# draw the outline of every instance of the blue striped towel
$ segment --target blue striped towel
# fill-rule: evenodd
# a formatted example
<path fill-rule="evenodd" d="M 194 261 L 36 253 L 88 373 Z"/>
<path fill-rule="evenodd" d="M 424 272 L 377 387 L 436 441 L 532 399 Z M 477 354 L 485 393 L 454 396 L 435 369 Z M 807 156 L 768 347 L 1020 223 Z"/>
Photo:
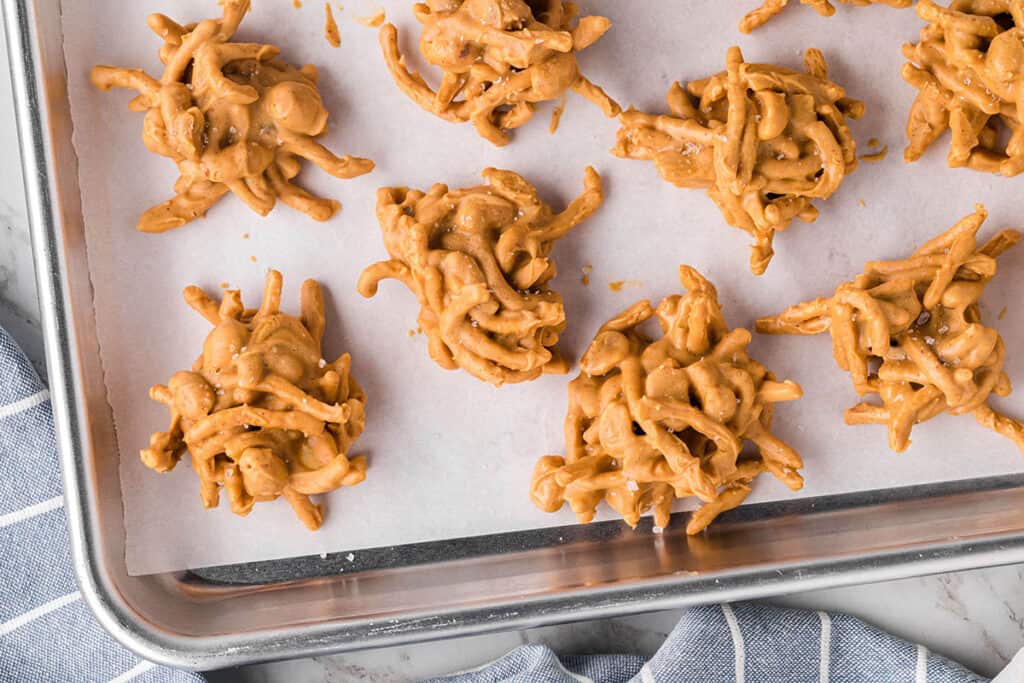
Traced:
<path fill-rule="evenodd" d="M 6 332 L 0 327 L 0 681 L 41 683 L 110 681 L 148 683 L 179 683 L 204 681 L 198 675 L 155 666 L 123 649 L 93 618 L 78 591 L 72 571 L 58 460 L 54 441 L 53 422 L 48 392 L 25 357 Z"/>
<path fill-rule="evenodd" d="M 174 683 L 204 681 L 201 675 L 155 666 L 122 649 L 93 619 L 76 588 L 70 563 L 60 477 L 48 393 L 12 338 L 0 327 L 0 681 L 53 682 L 128 681 Z M 987 681 L 954 663 L 869 626 L 849 616 L 784 609 L 753 603 L 690 608 L 651 661 L 633 655 L 618 655 L 558 658 L 549 648 L 537 645 L 525 646 L 480 669 L 437 680 L 462 683 L 535 682 L 656 683 L 797 683 L 832 680 L 837 683 L 971 683 Z M 993 683 L 1021 683 L 1024 679 L 1024 660 L 1016 662 Z"/>
<path fill-rule="evenodd" d="M 990 681 L 918 645 L 911 644 L 846 615 L 775 607 L 764 603 L 736 603 L 689 608 L 650 662 L 633 655 L 558 657 L 544 645 L 527 645 L 482 668 L 434 680 L 438 683 L 812 683 L 986 683 Z M 1008 670 L 993 683 L 1022 683 L 1022 668 L 1015 675 Z"/>

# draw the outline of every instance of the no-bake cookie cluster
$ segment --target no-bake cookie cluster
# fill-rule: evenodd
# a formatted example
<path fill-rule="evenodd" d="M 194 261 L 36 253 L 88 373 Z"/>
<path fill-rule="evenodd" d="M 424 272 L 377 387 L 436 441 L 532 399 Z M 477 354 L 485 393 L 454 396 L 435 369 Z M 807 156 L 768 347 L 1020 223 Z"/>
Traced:
<path fill-rule="evenodd" d="M 811 200 L 828 198 L 857 166 L 856 145 L 845 119 L 861 117 L 864 104 L 847 97 L 843 89 L 828 79 L 823 53 L 811 48 L 805 54 L 806 73 L 769 65 L 745 63 L 738 46 L 728 50 L 726 71 L 684 87 L 675 82 L 666 98 L 671 115 L 650 115 L 631 109 L 620 116 L 622 124 L 613 153 L 620 157 L 653 161 L 661 177 L 679 187 L 705 189 L 719 207 L 728 223 L 749 233 L 754 240 L 749 267 L 754 274 L 763 275 L 774 253 L 772 246 L 775 234 L 786 229 L 795 217 L 810 223 L 819 215 Z"/>
<path fill-rule="evenodd" d="M 255 503 L 285 498 L 307 529 L 317 530 L 323 522 L 323 509 L 309 497 L 363 482 L 366 471 L 365 456 L 348 457 L 349 448 L 364 429 L 366 397 L 351 372 L 351 358 L 347 353 L 328 363 L 322 356 L 321 344 L 325 326 L 324 301 L 319 283 L 309 279 L 302 285 L 300 318 L 280 312 L 282 275 L 270 270 L 260 308 L 245 309 L 238 290 L 227 291 L 219 304 L 197 287 L 187 287 L 183 295 L 187 303 L 214 326 L 191 370 L 175 373 L 166 384 L 151 387 L 150 397 L 167 406 L 172 420 L 167 431 L 155 433 L 141 455 L 144 464 L 160 473 L 172 470 L 187 449 L 200 483 L 200 497 L 205 508 L 217 507 L 222 490 L 235 514 L 248 515 Z"/>
<path fill-rule="evenodd" d="M 443 77 L 436 91 L 417 73 L 409 71 L 399 49 L 397 29 L 389 23 L 381 28 L 380 41 L 387 66 L 399 87 L 423 109 L 451 122 L 471 122 L 482 137 L 498 146 L 508 144 L 508 131 L 524 125 L 533 115 L 537 103 L 556 100 L 570 89 L 598 105 L 608 117 L 619 114 L 619 105 L 580 73 L 575 54 L 596 42 L 612 26 L 608 18 L 596 16 L 577 17 L 577 4 L 558 0 L 431 0 L 414 5 L 415 16 L 423 26 L 419 46 L 425 60 L 442 71 Z"/>
<path fill-rule="evenodd" d="M 703 504 L 689 519 L 687 533 L 699 533 L 722 512 L 740 505 L 750 492 L 752 480 L 767 470 L 793 490 L 802 488 L 801 459 L 795 450 L 771 433 L 774 403 L 801 398 L 801 387 L 790 381 L 780 382 L 745 350 L 752 338 L 748 329 L 730 329 L 724 320 L 714 286 L 690 266 L 682 266 L 678 274 L 687 294 L 668 296 L 655 308 L 643 300 L 602 325 L 580 362 L 581 374 L 569 384 L 569 406 L 564 428 L 568 455 L 543 457 L 536 465 L 530 496 L 540 509 L 553 513 L 567 501 L 581 523 L 591 521 L 598 503 L 604 500 L 634 528 L 642 514 L 652 509 L 656 526 L 667 527 L 674 499 L 697 497 Z M 660 339 L 649 340 L 638 327 L 655 317 L 661 330 Z"/>
<path fill-rule="evenodd" d="M 425 192 L 403 188 L 385 188 L 378 191 L 377 214 L 391 259 L 369 266 L 359 279 L 358 290 L 365 296 L 374 296 L 381 279 L 399 279 L 415 294 L 420 304 L 419 328 L 428 338 L 430 355 L 443 369 L 461 368 L 494 386 L 531 380 L 546 372 L 566 373 L 569 365 L 554 347 L 567 323 L 562 297 L 548 286 L 557 269 L 550 256 L 553 244 L 597 210 L 603 200 L 600 177 L 592 168 L 587 168 L 584 180 L 585 191 L 561 213 L 554 213 L 525 179 L 509 170 L 485 169 L 486 185 L 454 190 L 438 183 Z"/>
<path fill-rule="evenodd" d="M 165 70 L 159 80 L 138 69 L 98 66 L 93 69 L 90 81 L 103 91 L 116 87 L 138 90 L 139 95 L 129 103 L 132 111 L 146 112 L 142 138 L 150 151 L 173 160 L 180 170 L 173 198 L 144 212 L 137 225 L 143 232 L 164 232 L 200 218 L 229 191 L 260 215 L 267 215 L 279 200 L 319 221 L 327 220 L 341 207 L 337 201 L 314 196 L 293 182 L 306 159 L 337 178 L 352 178 L 372 171 L 372 161 L 347 155 L 339 158 L 315 140 L 326 132 L 328 116 L 318 89 L 318 71 L 312 64 L 296 68 L 278 58 L 281 50 L 272 45 L 232 40 L 250 6 L 249 0 L 223 0 L 223 18 L 182 25 L 161 14 L 150 15 L 149 28 L 165 42 L 158 53 Z"/>
<path fill-rule="evenodd" d="M 1022 234 L 1014 230 L 1003 230 L 979 248 L 975 237 L 987 215 L 981 205 L 970 215 L 902 260 L 869 262 L 860 276 L 839 286 L 832 297 L 798 304 L 778 316 L 758 320 L 757 331 L 768 334 L 831 334 L 836 363 L 850 375 L 858 395 L 876 395 L 881 403 L 861 402 L 846 412 L 846 424 L 886 424 L 891 449 L 900 453 L 910 445 L 911 428 L 945 412 L 954 415 L 973 414 L 979 423 L 1009 438 L 1024 451 L 1024 425 L 994 411 L 987 402 L 991 396 L 1008 396 L 1012 387 L 1003 367 L 1007 349 L 996 329 L 982 324 L 979 300 L 985 287 L 997 273 L 996 258 L 1019 242 Z"/>

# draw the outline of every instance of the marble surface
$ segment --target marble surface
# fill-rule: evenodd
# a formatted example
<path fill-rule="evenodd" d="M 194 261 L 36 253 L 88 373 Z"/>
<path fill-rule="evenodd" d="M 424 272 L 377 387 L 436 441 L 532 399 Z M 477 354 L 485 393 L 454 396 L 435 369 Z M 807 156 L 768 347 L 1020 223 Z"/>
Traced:
<path fill-rule="evenodd" d="M 770 600 L 777 605 L 843 612 L 856 616 L 961 663 L 983 675 L 994 676 L 1024 644 L 1024 566 L 1010 566 L 792 595 Z M 214 681 L 325 683 L 339 683 L 343 681 L 406 681 L 474 667 L 492 660 L 524 643 L 543 643 L 564 654 L 617 653 L 653 654 L 678 620 L 681 612 L 671 611 L 563 625 L 329 657 L 261 665 L 222 672 L 213 677 Z"/>
<path fill-rule="evenodd" d="M 1024 644 L 1024 566 L 1010 566 L 785 596 L 773 600 L 776 604 L 847 612 L 958 661 L 984 675 L 994 675 Z M 679 612 L 661 612 L 616 619 L 586 622 L 322 658 L 284 662 L 215 673 L 211 677 L 214 681 L 290 682 L 393 681 L 410 680 L 480 665 L 523 643 L 546 643 L 562 653 L 625 652 L 653 654 L 679 617 Z M 9 151 L 5 162 L 0 165 L 0 324 L 15 337 L 42 373 L 44 360 L 21 172 L 15 153 L 16 139 L 5 46 L 0 35 L 0 146 Z"/>

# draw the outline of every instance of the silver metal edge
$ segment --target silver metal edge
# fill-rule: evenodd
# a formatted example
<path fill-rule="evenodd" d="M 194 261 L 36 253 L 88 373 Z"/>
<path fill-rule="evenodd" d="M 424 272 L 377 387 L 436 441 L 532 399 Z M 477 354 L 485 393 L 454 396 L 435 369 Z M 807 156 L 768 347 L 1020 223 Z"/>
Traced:
<path fill-rule="evenodd" d="M 96 531 L 89 522 L 88 508 L 92 503 L 88 483 L 92 475 L 87 465 L 88 451 L 82 428 L 83 415 L 80 409 L 84 396 L 78 377 L 78 358 L 70 351 L 78 348 L 76 334 L 65 312 L 68 306 L 65 270 L 65 248 L 53 169 L 53 150 L 49 133 L 50 115 L 44 96 L 47 84 L 42 72 L 38 36 L 34 28 L 35 4 L 32 0 L 3 0 L 3 11 L 22 164 L 30 232 L 32 243 L 57 448 L 60 459 L 64 487 L 65 509 L 74 571 L 83 598 L 102 626 L 128 648 L 141 655 L 160 659 L 161 655 L 127 629 L 123 616 L 131 611 L 97 569 L 96 544 L 91 542 Z"/>
<path fill-rule="evenodd" d="M 68 301 L 62 221 L 53 169 L 54 152 L 50 135 L 50 113 L 41 93 L 46 92 L 34 19 L 34 0 L 2 0 L 9 48 L 20 139 L 56 429 L 65 486 L 66 507 L 75 570 L 84 599 L 102 625 L 124 646 L 153 662 L 189 669 L 206 669 L 429 640 L 673 608 L 715 600 L 727 601 L 765 597 L 786 593 L 1020 562 L 1024 561 L 1024 535 L 946 544 L 821 563 L 811 567 L 774 568 L 731 578 L 721 574 L 705 578 L 669 578 L 632 587 L 608 587 L 525 601 L 511 601 L 481 609 L 460 609 L 438 614 L 411 614 L 396 620 L 357 620 L 255 633 L 243 644 L 227 636 L 192 638 L 169 634 L 150 625 L 130 607 L 102 570 L 89 510 L 95 505 L 90 488 L 89 448 L 83 427 L 83 390 L 79 379 L 78 340 L 66 314 Z"/>
<path fill-rule="evenodd" d="M 825 563 L 813 568 L 767 569 L 730 580 L 726 574 L 696 580 L 674 577 L 632 588 L 603 588 L 554 598 L 509 602 L 484 608 L 407 615 L 398 619 L 354 621 L 277 630 L 270 634 L 257 633 L 243 645 L 222 638 L 148 640 L 149 645 L 159 644 L 141 651 L 132 645 L 157 634 L 132 633 L 131 641 L 120 640 L 144 657 L 169 665 L 198 671 L 285 659 L 320 656 L 350 651 L 469 636 L 548 625 L 672 609 L 711 602 L 732 602 L 814 590 L 1024 562 L 1024 538 L 1017 536 L 1008 539 L 950 545 Z"/>

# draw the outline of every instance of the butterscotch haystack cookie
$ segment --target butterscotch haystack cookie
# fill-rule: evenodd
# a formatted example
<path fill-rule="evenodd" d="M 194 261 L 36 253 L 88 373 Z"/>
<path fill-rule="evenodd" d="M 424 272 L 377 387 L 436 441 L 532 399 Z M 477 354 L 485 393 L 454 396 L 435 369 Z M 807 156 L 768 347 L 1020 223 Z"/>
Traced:
<path fill-rule="evenodd" d="M 748 33 L 761 26 L 782 12 L 788 4 L 790 0 L 764 0 L 763 5 L 745 15 L 739 25 L 739 30 L 744 33 Z M 865 6 L 877 4 L 883 4 L 895 8 L 907 8 L 913 4 L 913 0 L 838 0 L 842 3 L 855 6 Z M 810 6 L 821 15 L 828 17 L 835 13 L 835 6 L 828 0 L 800 0 L 801 4 Z"/>
<path fill-rule="evenodd" d="M 377 213 L 390 259 L 370 266 L 361 275 L 357 289 L 366 298 L 375 295 L 381 279 L 400 279 L 417 297 L 420 304 L 419 327 L 427 337 L 430 356 L 445 369 L 461 368 L 478 378 L 496 385 L 533 380 L 545 372 L 567 372 L 568 366 L 554 347 L 567 322 L 561 296 L 548 287 L 557 270 L 549 257 L 555 241 L 581 223 L 599 207 L 603 199 L 600 177 L 591 167 L 586 169 L 583 193 L 556 215 L 525 179 L 513 172 L 488 168 L 482 174 L 488 184 L 452 191 L 444 184 L 433 185 L 428 192 L 395 187 L 378 190 Z"/>
<path fill-rule="evenodd" d="M 151 14 L 147 24 L 165 43 L 158 53 L 166 69 L 158 81 L 139 69 L 96 66 L 90 75 L 93 85 L 103 90 L 119 87 L 134 89 L 141 93 L 128 106 L 133 111 L 146 111 L 143 139 L 149 150 L 174 160 L 180 171 L 174 198 L 143 213 L 137 228 L 145 232 L 163 232 L 202 217 L 229 190 L 260 215 L 269 214 L 277 199 L 319 221 L 327 220 L 340 208 L 338 201 L 316 197 L 291 182 L 299 173 L 302 159 L 307 159 L 337 178 L 349 178 L 367 173 L 374 167 L 371 161 L 346 155 L 340 159 L 314 140 L 326 131 L 328 115 L 317 88 L 318 72 L 312 64 L 297 68 L 277 59 L 279 49 L 270 45 L 230 41 L 250 6 L 249 0 L 222 0 L 224 18 L 181 26 L 162 14 Z"/>
<path fill-rule="evenodd" d="M 580 74 L 575 53 L 595 43 L 610 27 L 609 19 L 597 16 L 582 17 L 572 26 L 578 10 L 575 3 L 552 0 L 432 0 L 414 5 L 415 16 L 423 25 L 419 47 L 426 61 L 444 71 L 440 85 L 436 93 L 418 73 L 409 71 L 399 50 L 397 29 L 390 23 L 380 29 L 380 43 L 388 66 L 398 86 L 423 109 L 451 122 L 472 122 L 481 136 L 498 146 L 508 144 L 507 132 L 524 124 L 533 116 L 536 103 L 559 99 L 570 88 L 598 105 L 608 117 L 618 115 L 620 108 L 610 97 Z"/>
<path fill-rule="evenodd" d="M 952 136 L 947 162 L 950 167 L 965 167 L 975 170 L 1013 176 L 1024 170 L 1024 100 L 1021 96 L 1024 91 L 1024 7 L 1016 0 L 954 0 L 947 9 L 929 0 L 920 0 L 915 8 L 918 15 L 929 24 L 922 29 L 919 43 L 903 45 L 903 54 L 911 62 L 903 66 L 902 77 L 919 91 L 909 115 L 906 131 L 909 143 L 904 152 L 905 161 L 912 162 L 920 158 L 928 147 L 949 128 Z"/>
<path fill-rule="evenodd" d="M 175 373 L 166 385 L 156 385 L 150 389 L 150 397 L 168 406 L 172 418 L 169 431 L 153 433 L 148 448 L 141 451 L 143 463 L 161 473 L 172 470 L 187 448 L 201 483 L 200 493 L 204 508 L 217 507 L 222 488 L 235 514 L 247 515 L 255 503 L 284 497 L 309 530 L 319 529 L 323 519 L 322 506 L 313 504 L 309 497 L 363 482 L 367 468 L 364 456 L 347 457 L 348 449 L 365 428 L 365 395 L 350 372 L 351 358 L 347 353 L 328 364 L 321 356 L 321 341 L 325 324 L 323 296 L 317 281 L 304 281 L 301 294 L 301 318 L 279 312 L 282 276 L 272 269 L 267 276 L 263 302 L 258 310 L 245 310 L 238 290 L 227 290 L 219 305 L 196 286 L 184 290 L 184 300 L 214 326 L 192 370 Z"/>
<path fill-rule="evenodd" d="M 995 412 L 986 402 L 991 395 L 1007 396 L 1012 388 L 1003 367 L 1006 348 L 996 329 L 983 325 L 978 302 L 985 286 L 997 273 L 996 257 L 1019 242 L 1021 233 L 1005 229 L 979 249 L 975 237 L 987 214 L 980 204 L 973 213 L 957 223 L 953 228 L 923 245 L 908 260 L 868 262 L 863 273 L 850 282 L 841 284 L 831 298 L 821 298 L 791 307 L 781 315 L 758 320 L 757 331 L 768 334 L 813 334 L 831 332 L 836 363 L 851 374 L 855 390 L 861 395 L 876 394 L 882 404 L 863 402 L 846 411 L 846 424 L 883 424 L 887 426 L 890 449 L 902 453 L 910 444 L 911 427 L 945 412 L 955 415 L 970 413 L 983 425 L 1013 440 L 1024 451 L 1024 425 Z"/>
<path fill-rule="evenodd" d="M 692 267 L 682 266 L 678 274 L 687 294 L 666 297 L 655 309 L 643 300 L 603 325 L 581 361 L 581 374 L 569 384 L 569 406 L 565 424 L 567 456 L 541 457 L 534 471 L 530 498 L 544 511 L 555 512 L 567 501 L 581 523 L 590 522 L 602 498 L 634 528 L 640 516 L 653 508 L 656 526 L 668 525 L 673 499 L 697 496 L 705 504 L 691 516 L 686 532 L 698 534 L 722 512 L 739 506 L 750 492 L 753 479 L 767 470 L 795 491 L 802 487 L 800 455 L 770 432 L 775 402 L 799 399 L 802 393 L 797 383 L 781 382 L 745 352 L 752 335 L 745 329 L 729 329 L 723 318 L 715 288 Z M 652 342 L 639 331 L 640 324 L 656 315 L 664 336 Z M 757 448 L 743 449 L 748 440 Z"/>
<path fill-rule="evenodd" d="M 620 116 L 621 124 L 613 154 L 623 158 L 652 160 L 661 177 L 679 187 L 705 189 L 721 210 L 727 222 L 748 232 L 754 239 L 749 265 L 754 274 L 763 274 L 774 253 L 772 245 L 775 233 L 786 229 L 795 216 L 809 223 L 819 216 L 811 201 L 830 197 L 857 165 L 855 143 L 845 118 L 859 118 L 863 112 L 863 103 L 847 98 L 843 89 L 827 79 L 827 68 L 821 51 L 808 49 L 805 56 L 807 74 L 771 65 L 745 63 L 738 47 L 731 48 L 727 53 L 727 70 L 708 79 L 690 82 L 685 88 L 675 82 L 666 96 L 671 115 L 650 115 L 631 109 Z"/>

